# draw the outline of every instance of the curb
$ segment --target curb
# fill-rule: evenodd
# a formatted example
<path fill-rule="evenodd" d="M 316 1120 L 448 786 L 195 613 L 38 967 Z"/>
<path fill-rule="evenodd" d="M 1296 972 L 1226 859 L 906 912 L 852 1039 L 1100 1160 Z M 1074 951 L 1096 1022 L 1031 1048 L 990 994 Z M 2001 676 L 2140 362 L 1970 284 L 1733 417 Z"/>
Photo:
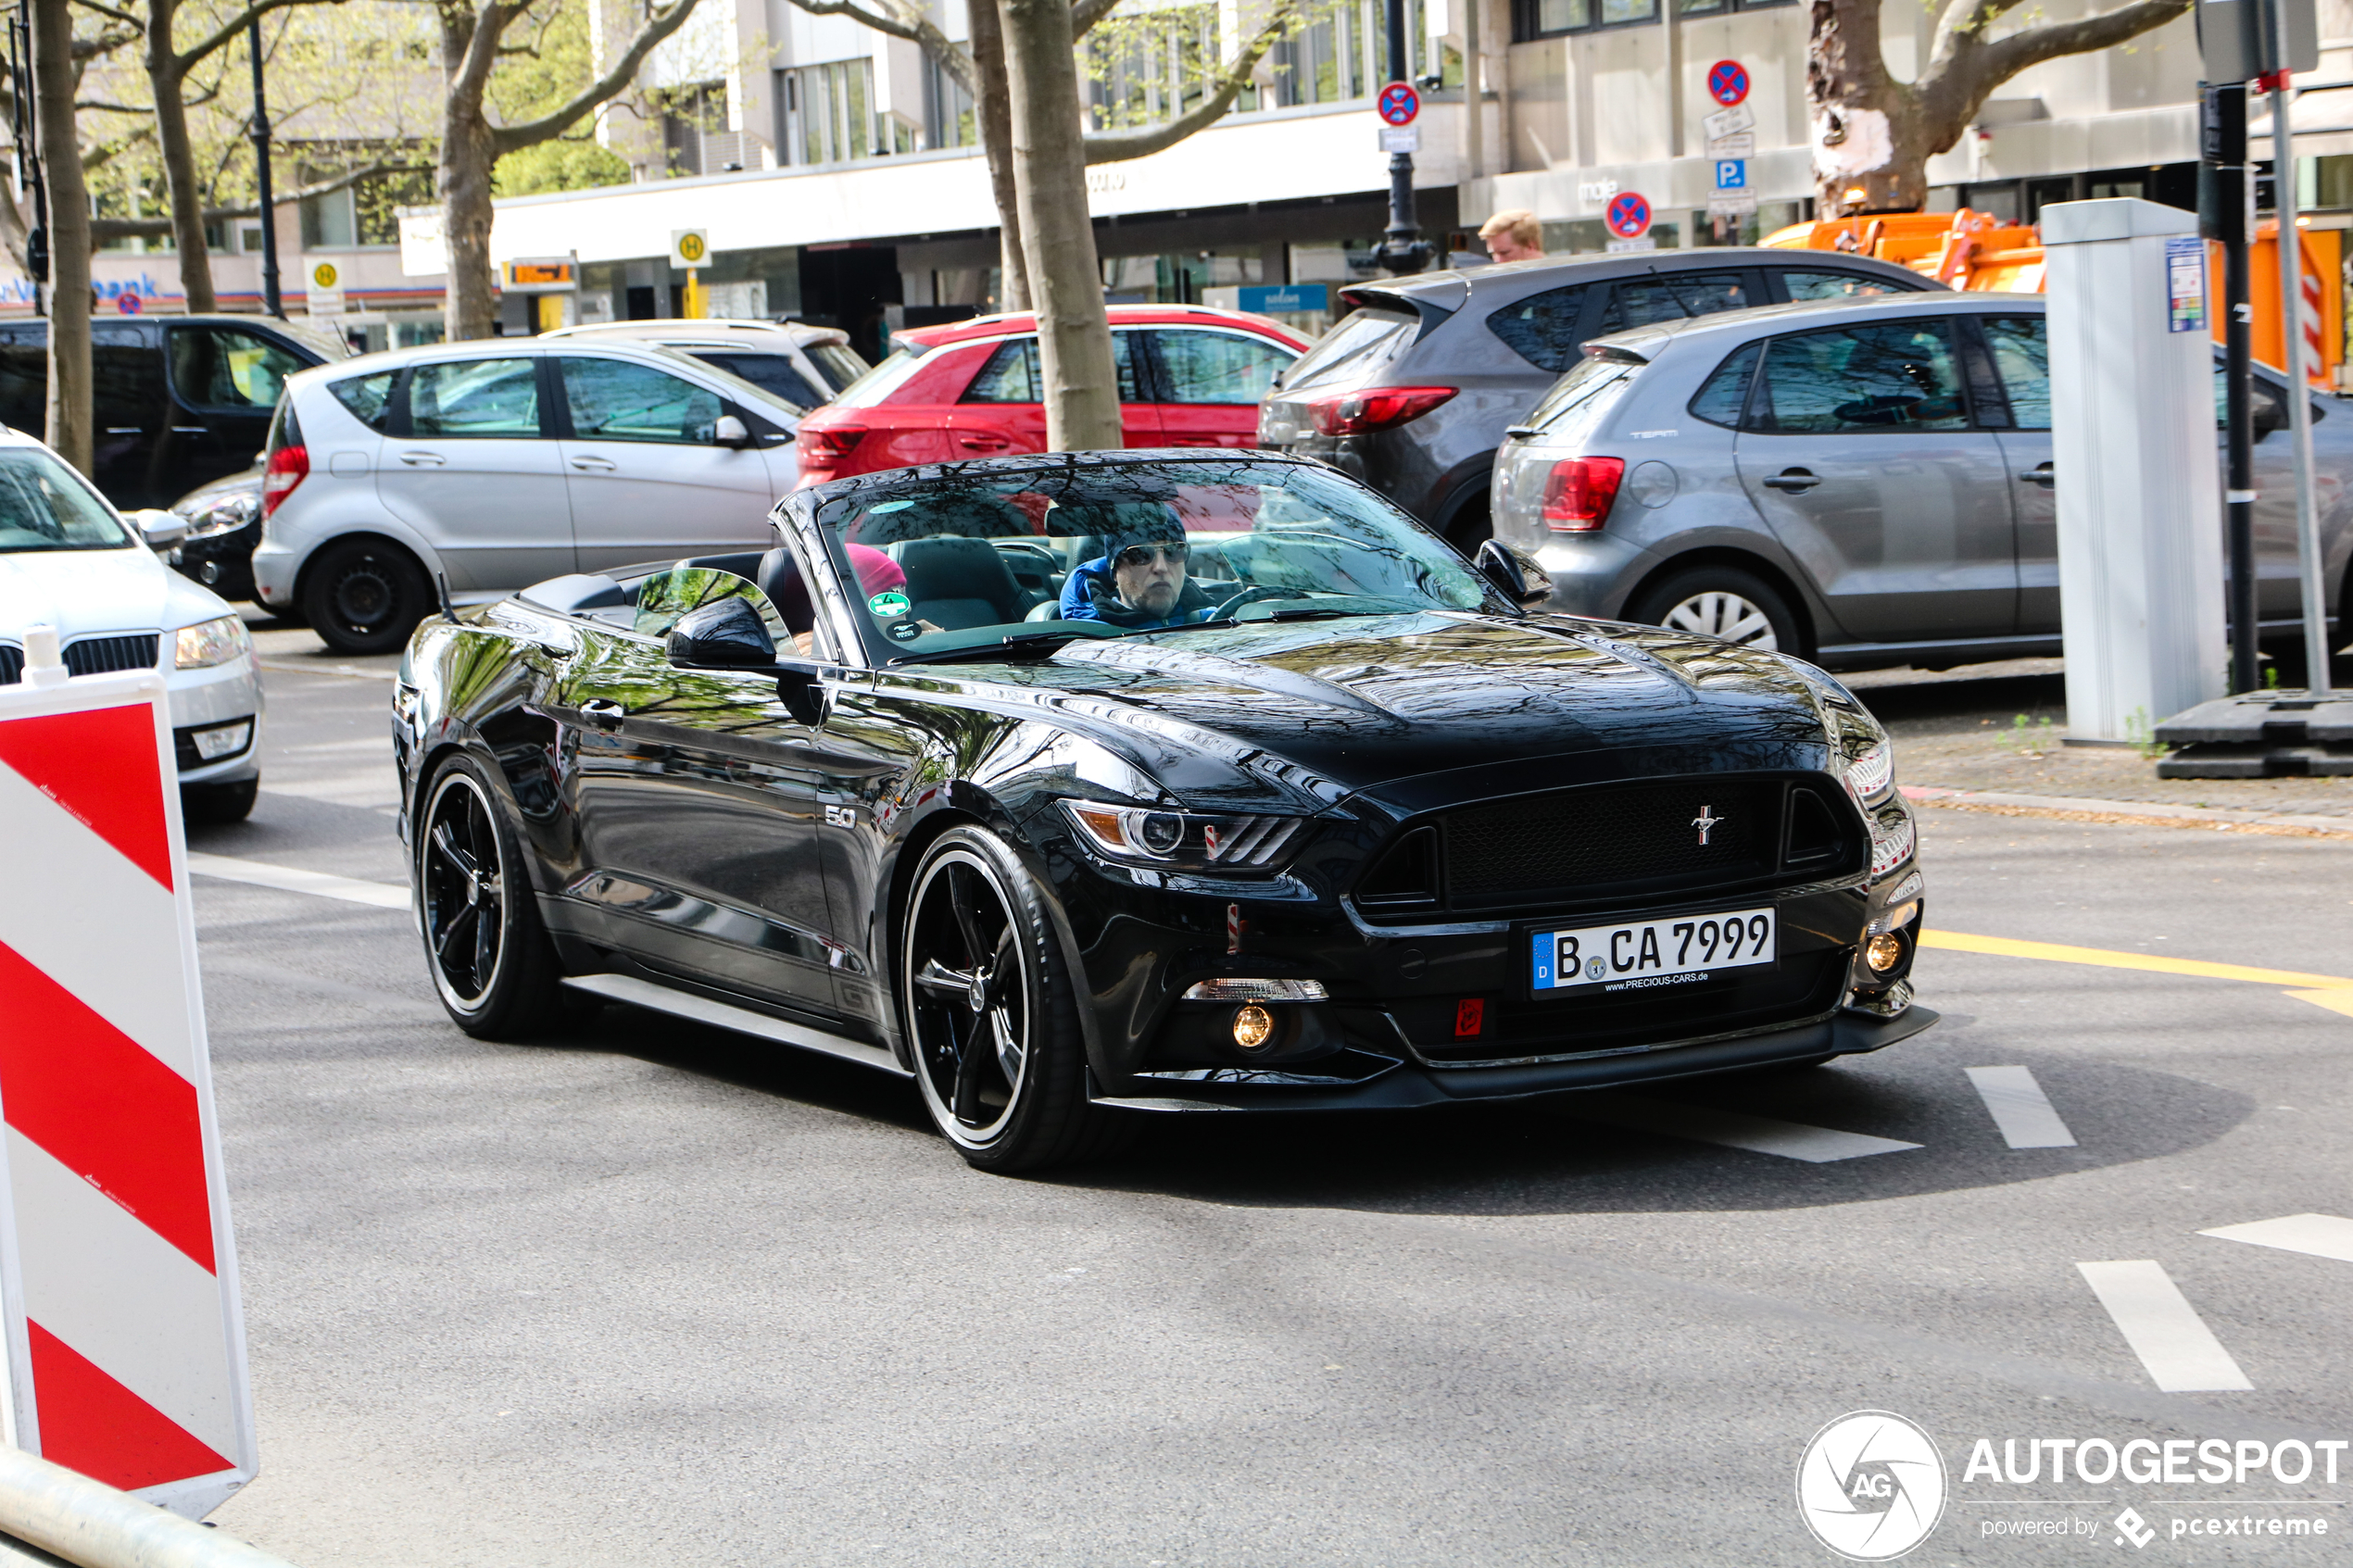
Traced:
<path fill-rule="evenodd" d="M 2230 831 L 2280 836 L 2353 840 L 2353 818 L 2309 815 L 2248 813 L 2207 808 L 2175 807 L 2149 803 L 1959 790 L 1931 786 L 1903 786 L 1899 793 L 1916 805 L 2004 815 L 2099 823 Z"/>

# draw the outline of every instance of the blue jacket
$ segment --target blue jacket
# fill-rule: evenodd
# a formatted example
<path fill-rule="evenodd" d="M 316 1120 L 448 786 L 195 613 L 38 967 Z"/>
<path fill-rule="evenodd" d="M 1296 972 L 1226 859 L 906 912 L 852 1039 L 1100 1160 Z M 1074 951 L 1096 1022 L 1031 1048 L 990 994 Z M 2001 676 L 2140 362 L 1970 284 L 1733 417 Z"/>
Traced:
<path fill-rule="evenodd" d="M 1169 616 L 1155 619 L 1123 604 L 1117 596 L 1107 556 L 1086 562 L 1073 571 L 1064 583 L 1059 606 L 1062 619 L 1098 621 L 1133 630 L 1161 629 L 1196 623 L 1208 619 L 1218 602 L 1202 590 L 1197 580 L 1189 577 Z"/>

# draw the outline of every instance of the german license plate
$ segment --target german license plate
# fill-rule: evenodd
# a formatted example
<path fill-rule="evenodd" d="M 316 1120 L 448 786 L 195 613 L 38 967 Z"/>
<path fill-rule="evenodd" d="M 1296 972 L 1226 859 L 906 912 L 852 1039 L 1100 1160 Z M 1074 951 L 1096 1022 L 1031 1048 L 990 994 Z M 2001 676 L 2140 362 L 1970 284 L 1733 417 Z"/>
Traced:
<path fill-rule="evenodd" d="M 1777 945 L 1774 909 L 1768 908 L 1565 930 L 1538 931 L 1532 935 L 1532 987 L 1538 994 L 1567 991 L 1629 992 L 1702 983 L 1721 971 L 1774 962 Z"/>

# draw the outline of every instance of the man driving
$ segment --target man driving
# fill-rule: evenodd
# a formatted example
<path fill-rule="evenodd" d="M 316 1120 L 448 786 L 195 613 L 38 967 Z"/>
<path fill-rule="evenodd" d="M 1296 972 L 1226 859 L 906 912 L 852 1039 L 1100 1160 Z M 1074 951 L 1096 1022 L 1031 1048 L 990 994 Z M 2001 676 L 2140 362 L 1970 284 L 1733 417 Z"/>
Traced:
<path fill-rule="evenodd" d="M 1119 505 L 1116 531 L 1106 529 L 1106 555 L 1081 564 L 1064 583 L 1059 609 L 1063 620 L 1093 620 L 1132 630 L 1153 630 L 1196 623 L 1211 618 L 1218 602 L 1188 574 L 1189 547 L 1182 526 L 1166 505 L 1155 502 Z"/>

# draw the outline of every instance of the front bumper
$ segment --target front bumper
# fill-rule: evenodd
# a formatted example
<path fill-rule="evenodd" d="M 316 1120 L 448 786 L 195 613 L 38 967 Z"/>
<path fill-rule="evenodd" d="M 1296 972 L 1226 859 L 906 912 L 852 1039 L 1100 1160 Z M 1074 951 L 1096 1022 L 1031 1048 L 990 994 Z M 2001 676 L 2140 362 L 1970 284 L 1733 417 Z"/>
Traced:
<path fill-rule="evenodd" d="M 181 784 L 238 783 L 258 776 L 264 699 L 252 655 L 246 653 L 221 665 L 197 670 L 166 670 L 167 690 Z M 213 730 L 243 721 L 251 722 L 245 746 L 226 756 L 202 758 L 195 746 L 195 732 Z"/>
<path fill-rule="evenodd" d="M 1919 1034 L 1937 1022 L 1940 1014 L 1914 1004 L 1892 1019 L 1845 1008 L 1824 1019 L 1726 1038 L 1579 1060 L 1523 1066 L 1435 1068 L 1414 1063 L 1401 1047 L 1394 1057 L 1359 1047 L 1289 1068 L 1216 1068 L 1139 1074 L 1135 1088 L 1126 1095 L 1090 1095 L 1096 1104 L 1129 1110 L 1165 1111 L 1243 1110 L 1290 1111 L 1408 1110 L 1452 1104 L 1504 1100 L 1737 1071 L 1877 1050 Z"/>

